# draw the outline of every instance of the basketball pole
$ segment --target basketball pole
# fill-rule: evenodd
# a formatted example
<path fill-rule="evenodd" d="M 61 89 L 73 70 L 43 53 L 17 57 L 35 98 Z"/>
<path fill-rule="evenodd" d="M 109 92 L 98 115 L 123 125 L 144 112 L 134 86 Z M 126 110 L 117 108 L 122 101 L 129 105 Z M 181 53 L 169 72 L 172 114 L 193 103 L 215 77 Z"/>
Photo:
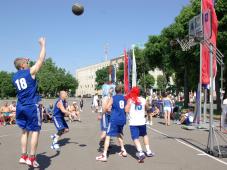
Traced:
<path fill-rule="evenodd" d="M 200 127 L 201 120 L 202 108 L 202 99 L 201 101 L 202 97 L 202 44 L 200 41 L 200 68 L 199 83 L 199 123 L 198 121 Z M 201 15 L 202 13 L 202 0 L 201 1 Z M 201 21 L 202 19 L 202 14 L 201 16 Z"/>

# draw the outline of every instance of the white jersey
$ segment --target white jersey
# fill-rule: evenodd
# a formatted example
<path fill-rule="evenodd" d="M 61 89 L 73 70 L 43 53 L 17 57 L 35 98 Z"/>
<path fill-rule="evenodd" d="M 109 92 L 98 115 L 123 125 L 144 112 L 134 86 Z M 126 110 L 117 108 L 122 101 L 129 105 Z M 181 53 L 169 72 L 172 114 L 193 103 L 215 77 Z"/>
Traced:
<path fill-rule="evenodd" d="M 98 96 L 96 94 L 93 98 L 93 106 L 96 107 L 98 106 Z"/>
<path fill-rule="evenodd" d="M 136 126 L 145 125 L 146 120 L 145 117 L 145 109 L 146 101 L 143 97 L 139 97 L 140 104 L 139 105 L 135 105 L 135 103 L 131 103 L 131 105 L 129 113 L 129 125 L 132 126 Z"/>

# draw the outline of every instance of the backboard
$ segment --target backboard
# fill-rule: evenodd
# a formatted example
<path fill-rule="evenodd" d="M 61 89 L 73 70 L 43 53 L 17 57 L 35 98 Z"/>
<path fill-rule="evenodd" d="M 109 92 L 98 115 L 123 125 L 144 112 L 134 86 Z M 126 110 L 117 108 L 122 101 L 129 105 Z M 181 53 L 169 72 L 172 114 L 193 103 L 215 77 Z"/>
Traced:
<path fill-rule="evenodd" d="M 204 11 L 202 15 L 200 14 L 192 18 L 189 22 L 189 39 L 192 38 L 196 40 L 197 41 L 201 41 L 210 39 L 212 34 L 211 15 L 210 10 Z"/>

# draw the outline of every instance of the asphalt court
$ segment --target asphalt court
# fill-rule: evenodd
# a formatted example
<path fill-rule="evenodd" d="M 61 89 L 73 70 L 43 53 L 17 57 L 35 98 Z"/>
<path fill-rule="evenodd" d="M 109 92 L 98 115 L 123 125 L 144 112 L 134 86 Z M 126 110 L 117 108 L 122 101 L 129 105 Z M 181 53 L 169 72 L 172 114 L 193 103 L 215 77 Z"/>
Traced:
<path fill-rule="evenodd" d="M 172 125 L 168 127 L 163 125 L 163 119 L 155 118 L 154 121 L 154 125 L 150 126 L 147 128 L 150 141 L 150 146 L 152 150 L 156 155 L 151 158 L 146 158 L 143 164 L 138 163 L 135 157 L 135 148 L 131 139 L 128 125 L 125 126 L 124 131 L 124 135 L 125 147 L 128 153 L 128 157 L 124 158 L 118 156 L 119 148 L 116 140 L 113 138 L 107 162 L 98 162 L 94 159 L 99 154 L 98 150 L 99 125 L 95 113 L 92 113 L 90 107 L 89 102 L 85 106 L 84 110 L 81 115 L 82 117 L 82 123 L 76 122 L 69 123 L 70 131 L 69 133 L 64 135 L 60 142 L 61 149 L 57 152 L 50 149 L 51 140 L 49 136 L 55 132 L 55 126 L 51 123 L 43 124 L 38 146 L 37 157 L 40 164 L 40 169 L 67 170 L 100 170 L 104 169 L 115 170 L 126 170 L 124 169 L 133 170 L 141 169 L 145 170 L 152 169 L 157 170 L 204 170 L 202 169 L 211 170 L 215 169 L 222 170 L 227 169 L 227 158 L 220 159 L 206 154 L 203 150 L 206 148 L 208 133 L 207 131 L 197 130 L 190 131 L 181 129 L 180 125 Z M 20 130 L 16 125 L 12 126 L 0 127 L 0 152 L 1 156 L 0 163 L 0 169 L 4 170 L 25 169 L 30 169 L 25 165 L 20 165 L 18 161 L 20 154 Z"/>

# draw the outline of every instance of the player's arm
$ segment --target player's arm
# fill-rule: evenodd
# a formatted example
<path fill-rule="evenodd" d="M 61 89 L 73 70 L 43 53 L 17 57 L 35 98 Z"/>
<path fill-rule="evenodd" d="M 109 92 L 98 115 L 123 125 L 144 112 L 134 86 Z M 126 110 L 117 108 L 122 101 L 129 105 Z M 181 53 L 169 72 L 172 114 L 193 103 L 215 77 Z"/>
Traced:
<path fill-rule="evenodd" d="M 129 113 L 131 105 L 131 100 L 129 99 L 128 98 L 127 103 L 125 107 L 125 112 L 128 113 Z"/>
<path fill-rule="evenodd" d="M 70 115 L 72 113 L 70 111 L 66 110 L 61 100 L 57 103 L 57 106 L 65 115 L 66 116 Z"/>
<path fill-rule="evenodd" d="M 105 106 L 104 107 L 104 112 L 110 112 L 111 110 L 111 109 L 113 102 L 113 98 L 111 97 L 107 102 Z"/>
<path fill-rule="evenodd" d="M 41 47 L 39 56 L 35 64 L 30 68 L 30 72 L 33 78 L 35 78 L 36 73 L 39 71 L 45 59 L 46 54 L 45 39 L 46 38 L 42 37 L 39 39 L 40 48 Z"/>

